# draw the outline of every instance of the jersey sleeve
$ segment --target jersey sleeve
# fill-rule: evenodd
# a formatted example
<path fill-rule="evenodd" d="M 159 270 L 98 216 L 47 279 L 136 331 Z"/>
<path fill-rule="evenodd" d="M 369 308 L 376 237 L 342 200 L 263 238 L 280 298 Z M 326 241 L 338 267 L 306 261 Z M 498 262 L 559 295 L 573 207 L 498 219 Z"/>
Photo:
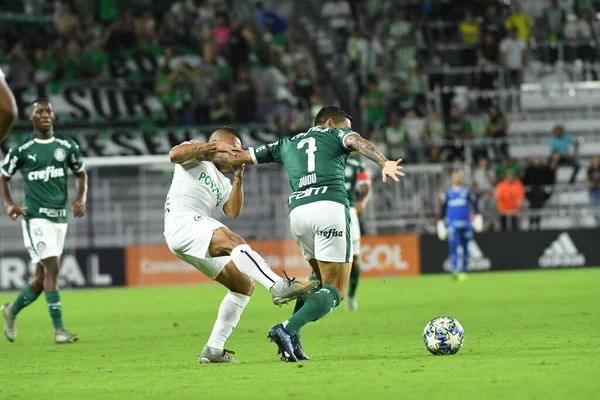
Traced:
<path fill-rule="evenodd" d="M 359 134 L 351 129 L 339 128 L 331 128 L 332 131 L 335 136 L 336 140 L 344 151 L 347 153 L 351 153 L 353 150 L 347 147 L 345 143 L 347 137 L 353 134 Z"/>
<path fill-rule="evenodd" d="M 0 67 L 0 79 L 3 80 L 5 79 L 5 75 L 2 69 Z"/>
<path fill-rule="evenodd" d="M 22 156 L 21 152 L 19 152 L 16 146 L 9 151 L 4 160 L 2 164 L 1 170 L 1 174 L 10 178 L 22 167 L 23 163 Z"/>
<path fill-rule="evenodd" d="M 73 139 L 69 140 L 71 146 L 70 153 L 68 161 L 68 166 L 74 173 L 78 173 L 84 171 L 85 169 L 84 161 L 81 157 L 80 149 L 78 145 Z"/>
<path fill-rule="evenodd" d="M 259 146 L 249 148 L 250 155 L 254 164 L 262 164 L 274 162 L 281 163 L 280 150 L 282 140 L 268 144 L 264 144 Z"/>

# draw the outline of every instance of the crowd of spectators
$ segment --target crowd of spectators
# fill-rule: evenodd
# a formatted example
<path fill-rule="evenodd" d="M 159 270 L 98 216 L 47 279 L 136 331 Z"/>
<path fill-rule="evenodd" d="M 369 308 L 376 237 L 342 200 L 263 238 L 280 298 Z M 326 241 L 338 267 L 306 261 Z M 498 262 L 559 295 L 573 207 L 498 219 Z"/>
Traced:
<path fill-rule="evenodd" d="M 137 85 L 147 93 L 156 95 L 164 105 L 167 121 L 181 125 L 239 122 L 243 123 L 264 121 L 275 107 L 270 100 L 285 98 L 289 102 L 287 115 L 293 116 L 295 108 L 309 115 L 311 101 L 317 103 L 317 76 L 310 54 L 295 43 L 288 33 L 289 28 L 285 19 L 259 2 L 252 2 L 254 15 L 242 17 L 236 14 L 227 0 L 169 0 L 158 2 L 143 0 L 60 0 L 28 0 L 14 6 L 13 14 L 3 14 L 6 23 L 0 25 L 0 64 L 5 64 L 9 83 L 16 90 L 29 88 L 34 84 L 49 84 L 56 93 L 66 84 L 93 85 L 125 78 L 124 85 Z M 155 55 L 155 61 L 151 67 L 126 76 L 121 73 L 132 60 L 135 49 L 143 49 Z M 278 83 L 288 92 L 278 97 L 277 89 L 263 81 L 260 70 L 275 65 L 283 74 Z M 125 58 L 126 65 L 113 65 L 111 58 L 115 53 Z"/>

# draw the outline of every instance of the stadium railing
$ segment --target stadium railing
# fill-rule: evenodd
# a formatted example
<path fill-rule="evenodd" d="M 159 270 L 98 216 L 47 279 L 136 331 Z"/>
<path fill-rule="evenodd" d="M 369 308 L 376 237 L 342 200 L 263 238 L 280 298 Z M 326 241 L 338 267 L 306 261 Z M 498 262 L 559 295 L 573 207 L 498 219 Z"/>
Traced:
<path fill-rule="evenodd" d="M 146 245 L 163 245 L 163 213 L 166 195 L 170 185 L 173 167 L 164 156 L 130 156 L 122 157 L 86 158 L 89 181 L 89 190 L 86 216 L 80 220 L 71 218 L 66 245 L 67 249 L 103 248 Z M 365 234 L 378 234 L 408 232 L 429 232 L 438 218 L 440 191 L 448 185 L 448 174 L 454 167 L 442 164 L 405 166 L 407 176 L 398 184 L 382 184 L 377 170 L 373 174 L 373 190 L 372 199 L 363 218 Z M 245 207 L 240 217 L 231 219 L 218 214 L 213 217 L 224 221 L 232 230 L 249 240 L 291 239 L 288 222 L 287 199 L 290 193 L 288 178 L 284 168 L 278 165 L 247 167 L 245 174 Z M 554 188 L 556 203 L 550 202 L 547 209 L 526 211 L 526 215 L 537 214 L 557 219 L 575 227 L 593 225 L 593 212 L 585 203 L 585 190 L 580 183 L 578 186 L 560 185 Z M 5 217 L 0 218 L 0 253 L 5 254 L 24 251 L 21 224 Z M 11 182 L 15 202 L 21 202 L 23 198 L 23 182 L 17 175 Z M 74 195 L 74 183 L 70 182 L 70 195 Z M 487 216 L 493 219 L 495 215 L 493 209 Z"/>

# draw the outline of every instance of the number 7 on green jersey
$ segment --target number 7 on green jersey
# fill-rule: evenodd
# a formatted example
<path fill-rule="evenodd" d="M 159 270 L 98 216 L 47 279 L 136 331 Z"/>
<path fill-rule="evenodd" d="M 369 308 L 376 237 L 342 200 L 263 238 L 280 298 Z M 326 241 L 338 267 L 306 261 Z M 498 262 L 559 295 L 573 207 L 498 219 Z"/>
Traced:
<path fill-rule="evenodd" d="M 315 153 L 317 150 L 316 141 L 314 137 L 310 137 L 301 140 L 297 145 L 297 149 L 301 149 L 308 145 L 305 152 L 308 156 L 307 161 L 308 167 L 307 172 L 315 172 Z"/>

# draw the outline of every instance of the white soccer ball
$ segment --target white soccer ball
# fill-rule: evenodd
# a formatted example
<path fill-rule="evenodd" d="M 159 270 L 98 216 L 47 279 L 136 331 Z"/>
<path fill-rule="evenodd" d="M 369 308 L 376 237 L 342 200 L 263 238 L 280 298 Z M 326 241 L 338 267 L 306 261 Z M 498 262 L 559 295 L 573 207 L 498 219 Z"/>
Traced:
<path fill-rule="evenodd" d="M 426 347 L 429 352 L 435 355 L 452 355 L 457 353 L 463 345 L 464 335 L 464 331 L 462 326 L 455 318 L 444 316 L 440 316 L 433 319 L 425 326 L 423 339 Z"/>

